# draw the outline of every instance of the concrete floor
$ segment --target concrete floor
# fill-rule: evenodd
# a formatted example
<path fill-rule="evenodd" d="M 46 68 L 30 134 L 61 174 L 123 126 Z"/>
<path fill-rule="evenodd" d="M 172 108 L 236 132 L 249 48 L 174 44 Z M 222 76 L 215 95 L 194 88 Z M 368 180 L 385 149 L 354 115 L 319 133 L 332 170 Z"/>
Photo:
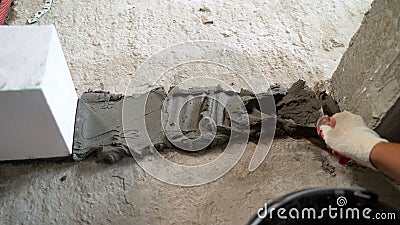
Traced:
<path fill-rule="evenodd" d="M 400 188 L 392 184 L 382 174 L 366 169 L 339 165 L 334 157 L 303 140 L 283 139 L 275 141 L 265 162 L 254 172 L 248 172 L 247 167 L 255 145 L 251 143 L 241 161 L 227 174 L 214 182 L 196 187 L 178 187 L 161 182 L 146 174 L 131 158 L 127 158 L 113 165 L 100 164 L 91 159 L 78 163 L 70 162 L 66 163 L 44 162 L 9 164 L 4 162 L 0 166 L 1 175 L 0 180 L 0 213 L 5 224 L 243 224 L 265 203 L 284 194 L 305 188 L 326 186 L 335 187 L 347 186 L 346 187 L 362 186 L 378 192 L 384 200 L 400 208 Z M 335 166 L 334 175 L 322 165 Z"/>
<path fill-rule="evenodd" d="M 39 20 L 39 24 L 55 24 L 59 34 L 75 85 L 79 94 L 90 88 L 123 93 L 136 69 L 146 58 L 165 47 L 184 41 L 204 39 L 222 42 L 246 51 L 258 64 L 270 83 L 290 84 L 302 77 L 309 85 L 331 77 L 350 39 L 359 26 L 364 13 L 368 10 L 371 1 L 356 0 L 351 2 L 343 0 L 325 1 L 300 0 L 288 1 L 249 1 L 242 3 L 238 0 L 221 3 L 210 1 L 173 1 L 169 3 L 162 1 L 141 1 L 119 0 L 111 5 L 109 1 L 54 1 L 52 10 Z M 91 159 L 80 162 L 37 161 L 29 162 L 0 162 L 0 224 L 81 224 L 243 224 L 265 203 L 284 194 L 305 188 L 326 186 L 337 187 L 349 187 L 362 186 L 379 193 L 384 200 L 400 208 L 400 187 L 379 173 L 354 166 L 341 166 L 333 156 L 304 140 L 287 139 L 275 140 L 267 158 L 255 172 L 248 172 L 247 167 L 255 145 L 251 142 L 241 160 L 228 174 L 213 182 L 199 187 L 178 187 L 163 183 L 146 174 L 131 158 L 126 158 L 114 165 L 100 164 Z M 24 0 L 15 7 L 16 15 L 10 22 L 14 25 L 22 25 L 28 17 L 42 6 L 42 1 Z M 180 79 L 171 78 L 164 80 L 166 86 L 180 83 Z M 172 159 L 188 158 L 177 153 L 170 153 L 165 156 Z M 212 151 L 202 157 L 210 157 L 219 153 Z M 213 20 L 213 24 L 203 24 L 201 20 Z M 210 12 L 198 11 L 206 6 Z"/>

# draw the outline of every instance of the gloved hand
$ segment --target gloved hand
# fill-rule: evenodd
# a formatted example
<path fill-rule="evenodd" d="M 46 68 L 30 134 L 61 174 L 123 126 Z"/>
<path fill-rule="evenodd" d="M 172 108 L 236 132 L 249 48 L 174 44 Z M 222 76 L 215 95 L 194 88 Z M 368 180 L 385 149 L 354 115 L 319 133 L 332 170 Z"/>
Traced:
<path fill-rule="evenodd" d="M 323 124 L 320 128 L 323 134 L 324 139 L 326 143 L 329 147 L 337 152 L 362 164 L 375 170 L 378 170 L 372 164 L 370 160 L 370 154 L 372 150 L 375 145 L 381 142 L 388 142 L 388 141 L 380 137 L 376 132 L 371 129 L 367 127 L 362 117 L 346 111 L 332 115 L 336 122 L 336 124 L 334 128 Z"/>

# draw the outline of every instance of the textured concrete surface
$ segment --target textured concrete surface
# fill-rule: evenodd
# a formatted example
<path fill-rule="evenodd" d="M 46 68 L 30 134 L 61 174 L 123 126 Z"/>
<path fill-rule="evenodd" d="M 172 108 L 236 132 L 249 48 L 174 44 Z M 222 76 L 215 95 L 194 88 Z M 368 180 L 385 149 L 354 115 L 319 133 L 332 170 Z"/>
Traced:
<path fill-rule="evenodd" d="M 334 94 L 342 109 L 346 109 L 362 115 L 368 123 L 370 127 L 377 128 L 381 123 L 384 117 L 390 117 L 384 126 L 378 128 L 378 132 L 382 135 L 393 140 L 400 141 L 400 125 L 398 118 L 400 111 L 400 35 L 400 0 L 375 0 L 371 9 L 363 20 L 360 28 L 352 39 L 350 46 L 344 55 L 337 69 L 332 78 L 332 87 Z"/>
<path fill-rule="evenodd" d="M 257 63 L 271 83 L 285 84 L 289 86 L 300 78 L 305 79 L 311 87 L 314 82 L 331 77 L 350 39 L 358 28 L 365 12 L 369 9 L 371 0 L 355 0 L 350 2 L 345 0 L 325 1 L 304 0 L 276 1 L 191 1 L 119 0 L 111 2 L 106 0 L 88 1 L 70 0 L 72 1 L 54 1 L 51 10 L 39 20 L 38 24 L 54 24 L 59 34 L 75 85 L 78 89 L 78 95 L 89 88 L 110 91 L 114 93 L 123 93 L 138 66 L 151 55 L 162 49 L 181 42 L 195 40 L 210 40 L 224 43 L 248 52 Z M 43 1 L 23 0 L 15 8 L 16 14 L 10 21 L 10 25 L 24 25 L 27 19 L 43 6 Z M 165 80 L 165 83 L 178 83 L 182 78 L 177 77 Z M 212 20 L 212 24 L 202 22 Z"/>
<path fill-rule="evenodd" d="M 214 182 L 196 187 L 179 187 L 166 184 L 155 179 L 148 175 L 130 158 L 125 158 L 116 164 L 110 165 L 97 163 L 92 159 L 77 163 L 70 162 L 64 163 L 47 162 L 25 163 L 16 165 L 5 163 L 0 164 L 0 214 L 5 224 L 244 224 L 264 203 L 287 193 L 305 188 L 327 186 L 345 186 L 350 187 L 362 185 L 379 193 L 383 199 L 400 208 L 400 190 L 379 173 L 366 169 L 339 165 L 336 159 L 328 153 L 311 145 L 305 140 L 283 139 L 275 141 L 266 160 L 258 169 L 251 173 L 247 171 L 249 161 L 252 155 L 254 144 L 250 144 L 241 161 L 227 174 Z M 176 161 L 189 161 L 191 157 L 172 152 L 165 156 Z M 208 152 L 207 157 L 215 157 L 219 152 Z"/>
<path fill-rule="evenodd" d="M 329 78 L 334 71 L 350 39 L 358 28 L 361 20 L 371 2 L 358 0 L 349 2 L 344 0 L 326 1 L 259 1 L 199 2 L 173 1 L 168 3 L 161 1 L 141 1 L 119 0 L 112 4 L 108 1 L 54 1 L 52 10 L 40 19 L 39 24 L 54 23 L 58 31 L 78 94 L 89 88 L 107 90 L 117 93 L 123 93 L 136 68 L 148 57 L 161 49 L 182 41 L 204 39 L 219 41 L 246 50 L 259 65 L 271 83 L 280 83 L 288 86 L 299 78 L 303 78 L 311 85 L 316 81 Z M 322 186 L 363 186 L 380 194 L 384 200 L 400 208 L 400 188 L 378 172 L 353 166 L 340 166 L 333 156 L 303 140 L 276 139 L 268 156 L 258 169 L 251 173 L 247 169 L 255 144 L 250 144 L 241 161 L 227 174 L 214 182 L 198 187 L 178 187 L 163 183 L 146 174 L 131 158 L 126 158 L 114 165 L 100 164 L 91 159 L 80 162 L 61 162 L 47 161 L 0 163 L 0 220 L 6 224 L 214 224 L 243 224 L 267 201 L 299 189 Z M 20 1 L 11 24 L 25 24 L 25 20 L 42 7 L 43 1 Z M 166 152 L 165 156 L 173 161 L 189 164 L 214 158 L 221 152 L 206 151 L 193 155 L 176 152 Z M 165 84 L 174 85 L 187 77 L 165 79 Z"/>

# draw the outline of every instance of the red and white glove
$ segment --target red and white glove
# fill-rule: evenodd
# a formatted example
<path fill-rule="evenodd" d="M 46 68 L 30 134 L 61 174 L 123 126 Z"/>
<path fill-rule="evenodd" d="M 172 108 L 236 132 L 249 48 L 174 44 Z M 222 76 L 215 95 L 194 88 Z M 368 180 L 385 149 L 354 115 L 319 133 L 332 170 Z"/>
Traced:
<path fill-rule="evenodd" d="M 326 125 L 322 125 L 318 128 L 321 130 L 324 139 L 326 143 L 330 148 L 344 156 L 373 169 L 378 170 L 372 164 L 370 160 L 370 154 L 375 145 L 381 142 L 388 142 L 387 140 L 382 138 L 373 130 L 367 127 L 362 117 L 346 111 L 339 113 L 332 116 L 336 123 L 334 127 Z"/>

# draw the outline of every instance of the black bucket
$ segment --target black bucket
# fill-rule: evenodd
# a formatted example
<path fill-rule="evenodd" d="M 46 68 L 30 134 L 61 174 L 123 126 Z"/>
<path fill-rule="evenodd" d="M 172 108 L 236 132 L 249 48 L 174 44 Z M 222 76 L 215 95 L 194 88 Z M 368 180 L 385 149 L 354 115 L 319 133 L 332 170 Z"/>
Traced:
<path fill-rule="evenodd" d="M 398 210 L 382 202 L 380 202 L 376 194 L 361 188 L 317 188 L 304 190 L 287 195 L 272 203 L 266 205 L 259 209 L 257 213 L 248 224 L 251 225 L 273 225 L 282 224 L 286 225 L 321 224 L 353 225 L 355 224 L 387 224 L 400 225 L 400 215 Z"/>

